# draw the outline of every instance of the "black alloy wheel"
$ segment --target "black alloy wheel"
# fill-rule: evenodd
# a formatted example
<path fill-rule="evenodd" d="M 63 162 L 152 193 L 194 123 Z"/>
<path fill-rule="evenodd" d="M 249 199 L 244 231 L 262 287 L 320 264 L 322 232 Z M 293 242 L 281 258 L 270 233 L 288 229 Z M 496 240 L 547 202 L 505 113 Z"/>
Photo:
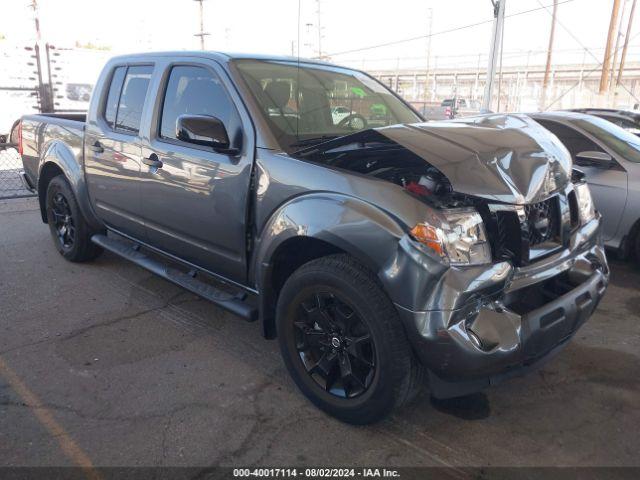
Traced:
<path fill-rule="evenodd" d="M 91 260 L 98 256 L 103 250 L 91 241 L 92 235 L 99 232 L 89 225 L 82 214 L 73 191 L 67 180 L 60 175 L 51 179 L 47 187 L 45 202 L 47 221 L 56 248 L 65 259 L 75 262 L 81 262 Z"/>
<path fill-rule="evenodd" d="M 298 319 L 293 323 L 296 330 L 296 348 L 306 371 L 320 387 L 333 395 L 343 398 L 353 398 L 364 393 L 372 383 L 376 367 L 376 355 L 374 343 L 369 329 L 353 308 L 346 301 L 335 294 L 327 292 L 315 292 L 301 301 L 298 307 Z"/>
<path fill-rule="evenodd" d="M 276 311 L 276 328 L 283 360 L 293 380 L 304 395 L 319 408 L 342 421 L 354 424 L 365 424 L 374 422 L 389 414 L 393 408 L 405 404 L 415 397 L 422 383 L 423 369 L 415 362 L 397 310 L 382 288 L 374 273 L 346 254 L 334 254 L 312 260 L 302 265 L 288 277 L 279 293 Z"/>
<path fill-rule="evenodd" d="M 53 227 L 55 230 L 60 247 L 65 250 L 69 250 L 72 249 L 75 241 L 76 233 L 76 229 L 71 209 L 68 201 L 61 192 L 57 192 L 53 197 L 50 207 L 50 213 L 52 217 Z"/>

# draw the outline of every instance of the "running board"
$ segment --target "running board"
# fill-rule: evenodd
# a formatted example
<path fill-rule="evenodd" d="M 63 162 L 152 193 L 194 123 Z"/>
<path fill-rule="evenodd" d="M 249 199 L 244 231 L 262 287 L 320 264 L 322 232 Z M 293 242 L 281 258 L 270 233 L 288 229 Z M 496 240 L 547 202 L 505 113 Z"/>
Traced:
<path fill-rule="evenodd" d="M 211 302 L 248 321 L 255 321 L 258 317 L 258 310 L 243 301 L 246 296 L 245 291 L 235 295 L 221 290 L 194 278 L 193 272 L 186 273 L 171 267 L 156 259 L 141 252 L 138 245 L 125 240 L 121 240 L 101 234 L 95 234 L 91 239 L 93 243 L 132 262 L 145 269 Z"/>

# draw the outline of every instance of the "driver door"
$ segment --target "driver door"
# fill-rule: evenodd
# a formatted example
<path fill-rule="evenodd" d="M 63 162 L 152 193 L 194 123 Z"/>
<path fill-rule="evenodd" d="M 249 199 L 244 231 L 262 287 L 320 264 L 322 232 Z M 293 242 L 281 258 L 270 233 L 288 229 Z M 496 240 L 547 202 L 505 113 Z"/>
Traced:
<path fill-rule="evenodd" d="M 148 142 L 142 144 L 143 163 L 140 174 L 141 178 L 140 194 L 143 205 L 147 234 L 150 244 L 170 254 L 232 281 L 244 283 L 246 279 L 246 237 L 247 205 L 252 165 L 253 143 L 246 131 L 235 103 L 214 63 L 168 64 L 161 83 L 157 88 L 160 93 Z M 210 147 L 185 142 L 177 138 L 176 122 L 179 115 L 204 115 L 215 116 L 223 122 L 233 145 L 241 149 L 237 156 L 216 152 Z"/>

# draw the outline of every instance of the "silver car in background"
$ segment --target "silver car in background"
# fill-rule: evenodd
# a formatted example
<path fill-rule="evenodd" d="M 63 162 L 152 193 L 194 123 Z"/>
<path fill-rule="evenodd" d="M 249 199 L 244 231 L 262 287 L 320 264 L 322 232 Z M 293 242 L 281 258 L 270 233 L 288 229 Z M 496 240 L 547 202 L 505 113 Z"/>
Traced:
<path fill-rule="evenodd" d="M 640 138 L 609 121 L 590 115 L 573 112 L 544 112 L 529 115 L 535 120 L 556 135 L 569 151 L 576 167 L 585 174 L 596 206 L 603 216 L 604 236 L 605 245 L 620 252 L 624 257 L 635 255 L 636 260 L 640 261 Z"/>

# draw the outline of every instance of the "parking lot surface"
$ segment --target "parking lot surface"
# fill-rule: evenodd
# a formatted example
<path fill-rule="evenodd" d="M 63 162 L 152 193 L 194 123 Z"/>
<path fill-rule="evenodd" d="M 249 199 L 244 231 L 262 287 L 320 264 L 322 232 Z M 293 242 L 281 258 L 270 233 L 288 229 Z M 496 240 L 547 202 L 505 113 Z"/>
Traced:
<path fill-rule="evenodd" d="M 537 372 L 463 399 L 435 402 L 424 392 L 416 402 L 377 425 L 362 427 L 347 426 L 318 411 L 298 392 L 285 371 L 275 342 L 261 339 L 259 324 L 247 323 L 107 252 L 91 264 L 74 264 L 64 261 L 55 251 L 46 226 L 41 222 L 35 198 L 0 201 L 0 466 L 91 465 L 108 466 L 310 465 L 476 466 L 639 466 L 640 458 L 640 269 L 618 261 L 612 262 L 612 283 L 599 309 L 561 354 Z"/>

